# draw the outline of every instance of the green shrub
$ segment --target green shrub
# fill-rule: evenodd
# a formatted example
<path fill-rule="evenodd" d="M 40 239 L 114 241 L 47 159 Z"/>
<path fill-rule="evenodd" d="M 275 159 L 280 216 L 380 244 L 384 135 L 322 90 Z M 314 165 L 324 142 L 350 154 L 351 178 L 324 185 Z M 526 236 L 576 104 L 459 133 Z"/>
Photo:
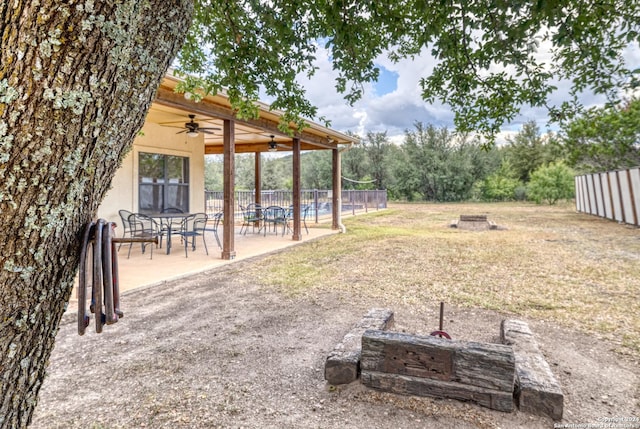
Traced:
<path fill-rule="evenodd" d="M 527 199 L 527 190 L 526 186 L 522 185 L 520 185 L 515 189 L 514 193 L 516 201 L 526 201 Z"/>
<path fill-rule="evenodd" d="M 484 196 L 486 200 L 493 201 L 509 201 L 515 199 L 515 189 L 522 185 L 518 179 L 506 177 L 499 174 L 493 174 L 485 179 L 484 188 Z"/>
<path fill-rule="evenodd" d="M 573 198 L 575 194 L 574 173 L 571 169 L 562 162 L 558 162 L 543 166 L 533 172 L 528 187 L 528 192 L 529 198 L 539 204 L 545 202 L 551 205 L 556 203 L 560 200 Z"/>
<path fill-rule="evenodd" d="M 485 179 L 481 188 L 482 189 L 483 199 L 487 201 L 508 201 L 513 200 L 517 197 L 515 192 L 517 188 L 522 186 L 522 184 L 516 175 L 510 163 L 504 159 L 499 169 Z"/>
<path fill-rule="evenodd" d="M 479 180 L 473 183 L 470 193 L 470 201 L 474 201 L 476 202 L 485 200 L 484 193 L 484 189 L 485 181 L 483 180 Z"/>

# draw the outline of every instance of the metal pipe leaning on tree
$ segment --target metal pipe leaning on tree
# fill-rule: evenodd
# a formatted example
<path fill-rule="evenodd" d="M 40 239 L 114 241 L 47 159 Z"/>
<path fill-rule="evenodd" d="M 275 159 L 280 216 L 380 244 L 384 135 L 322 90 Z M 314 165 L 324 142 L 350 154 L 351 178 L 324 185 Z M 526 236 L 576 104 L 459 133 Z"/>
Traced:
<path fill-rule="evenodd" d="M 90 315 L 87 311 L 86 305 L 87 301 L 87 290 L 89 249 L 91 245 L 91 303 L 89 308 L 90 312 L 95 314 L 96 332 L 101 334 L 103 326 L 116 323 L 125 314 L 120 310 L 119 289 L 119 280 L 116 244 L 121 243 L 145 242 L 158 243 L 157 237 L 151 238 L 115 238 L 116 223 L 108 222 L 102 219 L 88 223 L 85 227 L 82 238 L 79 269 L 78 304 L 78 334 L 83 335 L 90 322 Z"/>

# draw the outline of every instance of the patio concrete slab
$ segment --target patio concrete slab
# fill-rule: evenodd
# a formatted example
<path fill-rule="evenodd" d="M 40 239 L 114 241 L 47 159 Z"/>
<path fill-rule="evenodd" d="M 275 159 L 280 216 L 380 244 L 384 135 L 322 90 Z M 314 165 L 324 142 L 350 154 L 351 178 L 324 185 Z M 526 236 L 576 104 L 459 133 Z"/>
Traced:
<path fill-rule="evenodd" d="M 236 256 L 233 260 L 225 260 L 221 258 L 222 250 L 218 247 L 213 232 L 207 232 L 206 238 L 209 255 L 206 254 L 200 237 L 197 242 L 195 252 L 189 246 L 187 258 L 179 237 L 174 236 L 171 253 L 167 255 L 164 243 L 162 248 L 154 248 L 152 259 L 149 246 L 143 255 L 140 244 L 133 244 L 131 248 L 131 256 L 127 258 L 129 244 L 123 244 L 118 253 L 119 276 L 120 292 L 124 294 L 132 290 L 152 286 L 195 274 L 227 264 L 280 250 L 288 247 L 295 246 L 313 240 L 338 233 L 340 231 L 330 229 L 326 224 L 318 227 L 310 227 L 308 235 L 303 227 L 301 242 L 292 240 L 291 234 L 282 235 L 268 232 L 265 237 L 262 233 L 253 233 L 251 229 L 244 235 L 239 234 L 240 227 L 236 227 L 234 236 Z M 77 278 L 76 287 L 72 293 L 69 305 L 69 311 L 75 311 L 77 307 Z M 223 232 L 221 227 L 218 235 L 222 241 Z"/>

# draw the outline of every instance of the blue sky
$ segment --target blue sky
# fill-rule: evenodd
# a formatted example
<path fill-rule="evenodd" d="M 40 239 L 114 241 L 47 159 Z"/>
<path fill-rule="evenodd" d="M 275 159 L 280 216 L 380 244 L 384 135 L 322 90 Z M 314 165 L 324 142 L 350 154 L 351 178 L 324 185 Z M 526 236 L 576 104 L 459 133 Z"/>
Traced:
<path fill-rule="evenodd" d="M 378 81 L 374 85 L 374 91 L 377 96 L 383 96 L 386 94 L 391 93 L 397 89 L 397 84 L 399 76 L 398 72 L 390 71 L 384 67 L 380 67 L 380 72 Z"/>
<path fill-rule="evenodd" d="M 364 96 L 351 107 L 335 89 L 336 74 L 328 50 L 318 45 L 315 75 L 310 78 L 306 76 L 299 76 L 299 80 L 306 90 L 308 99 L 318 108 L 318 117 L 324 117 L 331 121 L 330 127 L 341 132 L 352 131 L 363 137 L 368 132 L 387 132 L 387 136 L 394 142 L 399 143 L 403 141 L 406 130 L 413 130 L 415 122 L 453 129 L 453 114 L 448 106 L 438 102 L 427 104 L 421 97 L 420 78 L 430 74 L 435 64 L 434 60 L 428 52 L 411 59 L 407 59 L 394 63 L 384 56 L 378 57 L 376 64 L 380 70 L 379 80 L 364 85 Z M 504 125 L 497 139 L 498 144 L 504 143 L 508 137 L 515 135 L 525 123 L 532 121 L 536 122 L 541 132 L 545 133 L 548 128 L 547 109 L 523 106 L 519 115 L 510 123 Z M 631 69 L 640 68 L 640 49 L 637 44 L 629 47 L 624 54 L 627 67 Z M 558 105 L 567 99 L 569 83 L 555 83 L 561 89 L 550 96 L 549 105 Z M 584 106 L 602 105 L 604 99 L 585 93 L 580 99 Z M 538 53 L 542 60 L 550 61 L 549 47 L 541 46 Z M 556 131 L 555 125 L 551 124 L 551 131 Z M 264 102 L 272 101 L 265 97 Z"/>

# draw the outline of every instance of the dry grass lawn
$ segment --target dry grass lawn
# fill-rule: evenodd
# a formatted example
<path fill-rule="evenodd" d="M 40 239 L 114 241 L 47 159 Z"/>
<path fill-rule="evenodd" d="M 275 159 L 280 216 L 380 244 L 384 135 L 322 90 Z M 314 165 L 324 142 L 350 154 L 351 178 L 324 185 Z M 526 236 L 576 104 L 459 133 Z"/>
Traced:
<path fill-rule="evenodd" d="M 576 213 L 573 204 L 550 206 L 515 204 L 397 204 L 384 211 L 344 219 L 349 234 L 341 234 L 274 256 L 267 271 L 261 274 L 262 280 L 292 295 L 311 297 L 324 290 L 344 293 L 345 299 L 353 299 L 353 295 L 378 301 L 392 307 L 396 303 L 433 307 L 434 302 L 442 301 L 464 307 L 479 307 L 544 320 L 605 338 L 617 345 L 617 351 L 637 358 L 640 353 L 640 229 L 593 216 Z M 471 231 L 454 229 L 448 225 L 461 214 L 485 214 L 504 230 Z"/>

